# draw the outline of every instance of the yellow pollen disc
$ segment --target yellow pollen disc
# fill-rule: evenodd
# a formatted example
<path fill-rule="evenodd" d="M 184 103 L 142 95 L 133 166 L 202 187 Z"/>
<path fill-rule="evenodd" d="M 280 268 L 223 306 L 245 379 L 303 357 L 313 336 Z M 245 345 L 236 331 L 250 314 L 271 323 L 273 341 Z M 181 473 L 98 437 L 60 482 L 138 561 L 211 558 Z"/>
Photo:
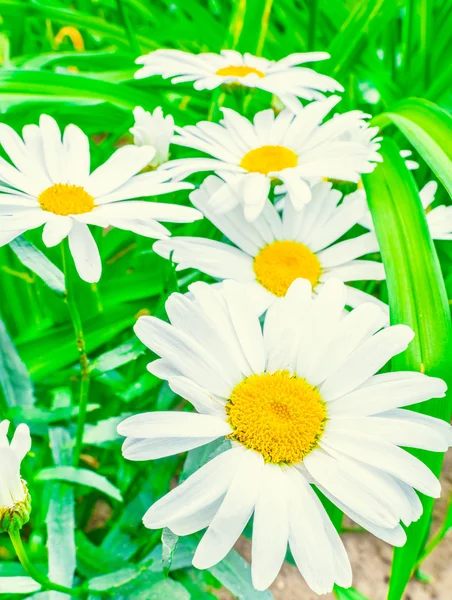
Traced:
<path fill-rule="evenodd" d="M 318 282 L 322 271 L 320 262 L 316 254 L 300 242 L 285 240 L 274 242 L 264 247 L 254 258 L 253 267 L 257 281 L 269 291 L 277 296 L 284 296 L 294 280 L 298 278 L 308 279 L 314 288 Z"/>
<path fill-rule="evenodd" d="M 265 77 L 265 74 L 261 71 L 253 67 L 240 65 L 238 66 L 233 66 L 223 67 L 216 71 L 216 75 L 228 77 L 226 76 L 244 77 L 250 74 L 256 74 L 258 77 L 263 78 Z"/>
<path fill-rule="evenodd" d="M 248 151 L 241 161 L 240 166 L 249 172 L 258 172 L 264 174 L 271 172 L 277 172 L 287 168 L 291 168 L 297 166 L 298 162 L 298 156 L 294 151 L 283 146 L 275 145 L 268 145 Z"/>
<path fill-rule="evenodd" d="M 93 197 L 81 186 L 66 184 L 55 184 L 45 190 L 39 195 L 38 200 L 43 210 L 51 212 L 56 214 L 65 216 L 73 214 L 80 214 L 92 211 L 95 205 Z"/>
<path fill-rule="evenodd" d="M 229 423 L 234 431 L 228 437 L 261 454 L 267 463 L 282 464 L 293 464 L 301 462 L 308 453 L 313 450 L 324 430 L 327 414 L 326 407 L 317 388 L 311 385 L 304 379 L 291 374 L 284 370 L 272 374 L 266 373 L 252 375 L 246 378 L 234 388 L 226 408 Z"/>

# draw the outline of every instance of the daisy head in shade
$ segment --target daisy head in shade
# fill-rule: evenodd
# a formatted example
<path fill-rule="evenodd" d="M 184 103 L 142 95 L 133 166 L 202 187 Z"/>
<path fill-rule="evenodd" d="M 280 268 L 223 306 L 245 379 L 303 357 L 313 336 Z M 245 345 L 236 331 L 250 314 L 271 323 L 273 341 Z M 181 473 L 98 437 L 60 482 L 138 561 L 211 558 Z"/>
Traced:
<path fill-rule="evenodd" d="M 140 79 L 159 75 L 166 79 L 172 77 L 172 83 L 194 82 L 195 90 L 211 90 L 222 85 L 238 85 L 250 88 L 258 88 L 277 96 L 288 107 L 295 112 L 301 107 L 299 99 L 314 100 L 323 98 L 322 92 L 343 91 L 343 87 L 331 77 L 316 73 L 313 69 L 298 66 L 307 63 L 328 59 L 330 54 L 324 52 L 294 53 L 276 62 L 247 53 L 243 54 L 232 50 L 222 50 L 220 54 L 208 53 L 195 54 L 173 49 L 160 49 L 138 58 L 135 62 L 143 66 L 135 73 L 135 78 Z"/>
<path fill-rule="evenodd" d="M 437 240 L 452 240 L 452 206 L 439 205 L 433 208 L 430 207 L 434 201 L 438 185 L 436 181 L 429 181 L 419 192 L 420 199 L 426 214 L 426 220 L 432 239 Z M 363 219 L 360 220 L 360 224 L 372 231 L 375 229 L 370 211 L 367 211 Z M 356 193 L 365 197 L 365 191 L 362 189 Z"/>
<path fill-rule="evenodd" d="M 144 524 L 151 529 L 167 527 L 177 535 L 188 535 L 207 528 L 192 560 L 195 568 L 210 568 L 228 554 L 253 514 L 252 577 L 255 588 L 266 589 L 278 574 L 288 546 L 303 577 L 317 594 L 330 592 L 335 584 L 349 588 L 352 580 L 351 567 L 343 545 L 312 485 L 367 531 L 398 547 L 407 541 L 403 527 L 418 519 L 423 507 L 414 489 L 434 498 L 440 495 L 440 482 L 424 464 L 399 446 L 445 452 L 451 440 L 451 427 L 446 422 L 407 410 L 405 406 L 445 395 L 445 382 L 417 372 L 376 373 L 395 355 L 405 350 L 414 336 L 410 327 L 398 325 L 382 329 L 386 317 L 377 305 L 365 304 L 345 314 L 345 286 L 337 280 L 329 281 L 314 299 L 307 279 L 293 282 L 284 299 L 268 309 L 262 330 L 258 317 L 234 282 L 225 282 L 221 291 L 201 282 L 191 285 L 192 298 L 174 293 L 165 304 L 171 325 L 154 317 L 141 317 L 134 328 L 137 335 L 159 358 L 147 367 L 152 373 L 168 381 L 172 390 L 191 403 L 197 412 L 156 412 L 132 416 L 119 425 L 118 432 L 126 437 L 122 454 L 131 461 L 153 460 L 200 447 L 214 440 L 224 440 L 223 451 L 153 505 L 144 516 Z"/>
<path fill-rule="evenodd" d="M 28 522 L 31 509 L 31 500 L 26 483 L 21 477 L 20 470 L 21 462 L 29 451 L 31 446 L 31 440 L 29 428 L 24 423 L 18 426 L 10 443 L 7 436 L 10 423 L 6 420 L 0 422 L 0 531 L 12 532 L 19 529 Z"/>
<path fill-rule="evenodd" d="M 88 137 L 76 125 L 68 125 L 62 135 L 56 122 L 51 116 L 41 115 L 39 125 L 30 124 L 23 127 L 23 139 L 8 125 L 0 123 L 0 143 L 12 163 L 0 158 L 0 245 L 6 244 L 26 231 L 44 225 L 43 242 L 48 247 L 55 246 L 68 236 L 70 250 L 80 277 L 89 283 L 98 281 L 101 274 L 101 261 L 98 249 L 88 225 L 112 226 L 155 239 L 164 237 L 171 234 L 159 221 L 176 222 L 190 222 L 202 216 L 195 209 L 183 206 L 129 199 L 158 195 L 191 188 L 190 184 L 169 182 L 169 174 L 162 172 L 137 174 L 153 160 L 156 150 L 150 145 L 137 146 L 131 145 L 120 148 L 103 164 L 90 173 L 90 153 Z"/>
<path fill-rule="evenodd" d="M 383 265 L 379 262 L 359 258 L 379 250 L 374 232 L 370 232 L 344 241 L 337 241 L 360 220 L 367 210 L 365 199 L 359 196 L 347 198 L 340 204 L 341 193 L 333 189 L 331 183 L 323 182 L 317 183 L 312 189 L 313 200 L 296 212 L 292 203 L 285 201 L 282 216 L 268 199 L 258 219 L 250 223 L 245 219 L 240 201 L 241 188 L 235 177 L 229 177 L 227 183 L 215 176 L 209 176 L 198 190 L 191 193 L 191 201 L 233 244 L 197 237 L 176 237 L 156 242 L 153 247 L 156 253 L 177 263 L 177 270 L 189 268 L 197 269 L 219 280 L 233 280 L 239 283 L 245 296 L 250 297 L 259 315 L 272 304 L 285 296 L 293 281 L 300 277 L 309 280 L 316 295 L 330 278 L 338 278 L 345 282 L 361 280 L 381 280 L 385 278 Z M 386 305 L 367 293 L 348 285 L 345 287 L 347 304 L 353 307 L 368 301 L 378 303 L 387 309 Z M 224 213 L 216 212 L 210 201 L 216 197 L 223 205 L 235 202 L 235 206 Z"/>
<path fill-rule="evenodd" d="M 157 107 L 152 113 L 146 111 L 141 107 L 136 107 L 133 112 L 134 120 L 134 124 L 130 131 L 133 135 L 134 143 L 137 146 L 152 146 L 155 150 L 155 154 L 147 167 L 155 168 L 169 159 L 169 150 L 171 141 L 174 131 L 174 120 L 172 115 L 163 115 L 162 107 Z"/>
<path fill-rule="evenodd" d="M 171 175 L 173 179 L 182 179 L 193 173 L 213 170 L 216 174 L 234 173 L 243 177 L 243 200 L 246 219 L 252 221 L 261 213 L 267 200 L 272 182 L 283 184 L 289 200 L 298 211 L 312 199 L 310 183 L 313 179 L 330 178 L 358 182 L 360 174 L 370 172 L 381 158 L 377 151 L 380 145 L 372 139 L 378 128 L 368 129 L 365 113 L 353 111 L 338 115 L 323 124 L 322 120 L 340 100 L 336 95 L 325 100 L 311 103 L 296 114 L 284 109 L 277 117 L 271 109 L 256 113 L 253 124 L 233 110 L 223 109 L 224 120 L 219 124 L 201 121 L 198 125 L 175 129 L 180 134 L 174 138 L 173 143 L 209 154 L 214 158 L 193 157 L 169 161 L 160 167 Z M 344 131 L 365 130 L 365 141 L 341 140 Z"/>

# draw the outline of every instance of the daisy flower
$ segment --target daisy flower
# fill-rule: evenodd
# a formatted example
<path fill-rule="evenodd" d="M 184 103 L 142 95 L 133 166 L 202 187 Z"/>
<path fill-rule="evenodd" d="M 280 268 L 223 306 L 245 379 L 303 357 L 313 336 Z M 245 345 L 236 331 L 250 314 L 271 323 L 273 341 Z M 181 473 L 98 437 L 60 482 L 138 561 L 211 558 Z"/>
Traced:
<path fill-rule="evenodd" d="M 426 212 L 426 219 L 432 239 L 437 240 L 452 240 L 452 206 L 439 205 L 434 208 L 429 210 L 430 206 L 434 201 L 438 185 L 436 181 L 430 181 L 420 190 L 419 194 L 423 208 Z M 370 211 L 367 211 L 366 215 L 360 220 L 360 224 L 370 230 L 374 231 L 374 225 Z M 365 198 L 365 192 L 363 189 L 356 192 Z"/>
<path fill-rule="evenodd" d="M 172 79 L 172 84 L 190 82 L 194 82 L 195 90 L 211 90 L 225 84 L 239 85 L 250 88 L 258 88 L 276 95 L 284 104 L 295 112 L 302 106 L 298 99 L 315 100 L 323 98 L 323 92 L 343 91 L 343 87 L 332 78 L 318 73 L 311 69 L 296 65 L 328 59 L 330 55 L 325 52 L 294 53 L 278 61 L 272 61 L 246 53 L 242 54 L 232 50 L 222 50 L 220 54 L 208 53 L 195 54 L 173 49 L 159 49 L 137 59 L 135 63 L 143 65 L 135 74 L 135 78 L 140 79 L 156 75 Z"/>
<path fill-rule="evenodd" d="M 269 193 L 271 181 L 282 182 L 293 205 L 298 211 L 311 200 L 311 188 L 308 182 L 315 178 L 330 178 L 358 182 L 360 174 L 371 172 L 381 158 L 377 151 L 380 145 L 372 139 L 378 128 L 368 128 L 365 114 L 359 111 L 353 111 L 338 115 L 321 125 L 322 120 L 340 100 L 336 95 L 328 99 L 312 103 L 296 114 L 284 109 L 277 117 L 271 109 L 257 113 L 252 123 L 233 110 L 222 108 L 224 118 L 220 124 L 201 122 L 196 125 L 175 129 L 180 134 L 173 139 L 173 143 L 192 148 L 210 155 L 214 158 L 186 158 L 170 161 L 159 167 L 176 179 L 182 179 L 195 172 L 212 171 L 218 174 L 231 173 L 240 174 L 244 181 L 244 209 L 247 220 L 254 220 L 262 211 Z M 343 140 L 339 139 L 346 131 L 361 131 L 365 141 Z"/>
<path fill-rule="evenodd" d="M 20 528 L 28 521 L 31 508 L 31 499 L 25 482 L 20 475 L 20 466 L 22 461 L 31 448 L 31 440 L 29 428 L 23 424 L 18 426 L 10 445 L 7 436 L 10 421 L 0 422 L 0 531 L 12 531 Z"/>
<path fill-rule="evenodd" d="M 130 130 L 134 138 L 134 144 L 137 146 L 152 146 L 155 150 L 155 155 L 148 166 L 155 168 L 169 159 L 169 149 L 174 130 L 174 120 L 171 115 L 163 116 L 162 107 L 157 107 L 152 114 L 140 107 L 136 107 L 133 112 L 135 122 L 133 127 Z"/>
<path fill-rule="evenodd" d="M 163 238 L 171 233 L 157 221 L 180 222 L 191 222 L 201 217 L 200 213 L 192 208 L 169 204 L 126 200 L 147 196 L 154 196 L 193 187 L 189 184 L 169 182 L 169 174 L 162 172 L 137 174 L 153 160 L 156 150 L 150 146 L 125 146 L 119 149 L 103 164 L 90 173 L 90 154 L 88 137 L 75 124 L 67 126 L 62 137 L 56 121 L 50 116 L 42 115 L 39 125 L 26 125 L 23 129 L 23 139 L 8 125 L 0 124 L 0 143 L 13 164 L 0 158 L 0 206 L 0 245 L 6 244 L 25 231 L 44 225 L 43 242 L 48 247 L 55 246 L 68 236 L 70 250 L 80 277 L 89 282 L 98 282 L 101 272 L 101 261 L 98 248 L 87 225 L 112 226 L 152 238 Z"/>
<path fill-rule="evenodd" d="M 383 265 L 379 262 L 357 259 L 362 256 L 378 250 L 378 242 L 373 232 L 340 242 L 336 242 L 361 219 L 367 210 L 365 199 L 359 196 L 347 198 L 339 205 L 342 194 L 332 188 L 331 183 L 319 182 L 312 189 L 313 200 L 296 213 L 291 202 L 285 202 L 282 216 L 268 199 L 259 217 L 252 224 L 246 221 L 241 206 L 237 205 L 224 214 L 218 213 L 210 203 L 212 196 L 231 198 L 237 190 L 231 185 L 214 176 L 209 176 L 198 190 L 189 195 L 192 203 L 235 245 L 198 237 L 176 237 L 156 242 L 153 247 L 156 253 L 178 264 L 177 269 L 195 268 L 219 280 L 230 279 L 239 282 L 245 296 L 250 298 L 259 315 L 285 294 L 295 279 L 304 278 L 310 281 L 314 293 L 318 293 L 328 279 L 337 278 L 346 282 L 360 280 L 381 280 L 385 278 Z M 353 307 L 367 301 L 379 303 L 387 309 L 386 305 L 367 293 L 350 286 L 346 286 L 346 300 L 348 305 Z"/>
<path fill-rule="evenodd" d="M 148 365 L 149 372 L 167 381 L 174 392 L 189 401 L 198 412 L 153 412 L 130 417 L 119 425 L 118 432 L 125 437 L 123 456 L 134 461 L 152 460 L 191 450 L 215 440 L 226 440 L 226 449 L 158 501 L 146 513 L 143 524 L 152 529 L 167 527 L 177 535 L 188 535 L 208 527 L 192 559 L 195 568 L 210 568 L 228 555 L 253 513 L 252 575 L 255 588 L 265 590 L 277 576 L 288 546 L 302 575 L 315 593 L 329 593 L 335 584 L 349 588 L 353 576 L 344 546 L 312 486 L 318 489 L 352 519 L 386 542 L 399 546 L 407 541 L 403 527 L 420 518 L 422 505 L 414 489 L 434 498 L 440 495 L 440 483 L 424 464 L 399 446 L 444 452 L 451 441 L 451 426 L 438 419 L 402 409 L 409 405 L 445 395 L 445 381 L 416 372 L 377 373 L 393 356 L 405 350 L 414 336 L 409 326 L 397 325 L 382 329 L 386 316 L 375 304 L 365 304 L 345 314 L 345 286 L 337 280 L 330 280 L 314 299 L 308 280 L 295 280 L 282 302 L 274 304 L 266 314 L 264 327 L 234 282 L 224 282 L 222 291 L 199 281 L 191 286 L 193 298 L 173 293 L 166 304 L 170 325 L 154 317 L 140 317 L 135 327 L 136 336 L 161 358 Z"/>

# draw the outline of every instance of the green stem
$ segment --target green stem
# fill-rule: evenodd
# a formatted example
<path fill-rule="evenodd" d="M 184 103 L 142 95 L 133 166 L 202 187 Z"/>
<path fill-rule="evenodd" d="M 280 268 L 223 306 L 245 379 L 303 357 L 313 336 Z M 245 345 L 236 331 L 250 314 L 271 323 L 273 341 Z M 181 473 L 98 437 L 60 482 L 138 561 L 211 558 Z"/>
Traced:
<path fill-rule="evenodd" d="M 256 53 L 257 56 L 261 56 L 263 50 L 266 37 L 268 29 L 270 15 L 272 7 L 273 0 L 265 0 L 265 4 L 262 16 L 261 27 L 257 44 Z"/>
<path fill-rule="evenodd" d="M 38 583 L 47 590 L 51 590 L 67 594 L 76 597 L 80 597 L 83 591 L 83 587 L 73 588 L 68 588 L 62 585 L 50 581 L 46 575 L 34 567 L 29 558 L 23 545 L 19 530 L 9 533 L 10 537 L 18 558 L 24 568 L 30 576 Z"/>
<path fill-rule="evenodd" d="M 83 443 L 84 431 L 87 412 L 89 385 L 89 361 L 86 351 L 86 347 L 81 318 L 78 309 L 73 291 L 72 280 L 67 257 L 66 242 L 63 242 L 62 246 L 63 266 L 65 277 L 66 286 L 65 299 L 73 326 L 75 335 L 76 343 L 79 353 L 79 358 L 81 369 L 80 381 L 79 402 L 78 406 L 79 410 L 75 445 L 73 455 L 73 465 L 76 467 L 79 461 Z"/>

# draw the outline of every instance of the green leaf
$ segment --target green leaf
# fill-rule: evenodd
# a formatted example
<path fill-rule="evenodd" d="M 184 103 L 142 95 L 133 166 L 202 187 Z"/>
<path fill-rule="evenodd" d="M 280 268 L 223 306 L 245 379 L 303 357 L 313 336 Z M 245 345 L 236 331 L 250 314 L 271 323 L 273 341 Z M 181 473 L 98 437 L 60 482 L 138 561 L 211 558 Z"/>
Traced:
<path fill-rule="evenodd" d="M 179 539 L 179 537 L 167 528 L 163 528 L 161 539 L 162 543 L 162 560 L 163 574 L 165 578 L 168 577 L 169 572 L 171 568 L 174 553 L 176 549 Z"/>
<path fill-rule="evenodd" d="M 125 413 L 117 417 L 112 417 L 108 419 L 100 421 L 95 425 L 88 425 L 85 430 L 84 439 L 84 443 L 87 445 L 101 445 L 107 442 L 112 442 L 125 439 L 117 433 L 117 428 L 120 423 L 133 414 L 134 413 Z"/>
<path fill-rule="evenodd" d="M 138 567 L 131 567 L 125 568 L 107 575 L 101 576 L 91 579 L 88 583 L 88 589 L 91 591 L 97 591 L 102 592 L 123 586 L 137 578 L 141 573 L 143 569 L 137 566 Z"/>
<path fill-rule="evenodd" d="M 358 591 L 354 588 L 343 589 L 337 586 L 334 588 L 334 592 L 338 600 L 371 600 L 365 596 Z"/>
<path fill-rule="evenodd" d="M 35 592 L 41 589 L 40 584 L 35 581 L 30 577 L 22 576 L 15 576 L 11 577 L 0 577 L 0 594 L 23 594 Z"/>
<path fill-rule="evenodd" d="M 108 102 L 113 105 L 126 110 L 131 111 L 138 105 L 148 109 L 153 108 L 154 104 L 151 100 L 149 95 L 123 83 L 112 83 L 79 75 L 74 75 L 41 71 L 15 71 L 1 70 L 0 75 L 0 102 L 6 104 L 31 100 L 66 101 L 73 103 L 91 103 Z"/>
<path fill-rule="evenodd" d="M 188 591 L 184 588 L 182 584 L 170 579 L 167 579 L 156 583 L 149 588 L 149 595 L 133 596 L 138 600 L 190 600 L 191 597 Z"/>
<path fill-rule="evenodd" d="M 402 323 L 410 326 L 415 331 L 415 337 L 406 351 L 393 359 L 391 367 L 395 370 L 412 370 L 443 378 L 451 383 L 452 332 L 448 302 L 441 270 L 414 179 L 407 169 L 393 140 L 385 139 L 382 144 L 381 153 L 384 160 L 371 174 L 364 176 L 364 182 L 386 272 L 390 306 L 391 324 Z M 409 527 L 407 532 L 408 540 L 405 546 L 395 550 L 388 600 L 400 600 L 428 533 L 434 500 L 420 495 L 425 510 L 420 520 Z M 412 407 L 419 412 L 449 421 L 451 412 L 451 394 L 445 398 L 431 400 Z M 431 453 L 424 451 L 413 451 L 436 475 L 440 474 L 443 457 L 442 453 Z"/>
<path fill-rule="evenodd" d="M 444 185 L 452 196 L 452 146 L 450 142 L 452 135 L 452 117 L 447 112 L 428 100 L 417 98 L 408 98 L 395 106 L 392 110 L 384 113 L 373 119 L 371 123 L 383 128 L 391 123 L 395 124 L 419 153 Z"/>
<path fill-rule="evenodd" d="M 64 275 L 43 253 L 36 248 L 21 235 L 10 243 L 10 247 L 22 263 L 39 277 L 54 291 L 61 295 L 65 294 L 65 288 Z"/>
<path fill-rule="evenodd" d="M 122 497 L 119 490 L 104 477 L 94 472 L 84 469 L 68 466 L 59 466 L 42 469 L 35 477 L 35 481 L 66 481 L 75 484 L 93 488 L 122 503 Z"/>
<path fill-rule="evenodd" d="M 76 553 L 74 533 L 75 528 L 74 501 L 74 491 L 72 487 L 63 483 L 56 482 L 51 484 L 50 499 L 49 506 L 46 517 L 48 558 L 49 566 L 48 572 L 50 580 L 68 587 L 72 587 L 76 564 Z M 61 428 L 50 430 L 50 440 L 53 457 L 56 465 L 70 463 L 71 453 L 65 450 L 70 445 L 71 439 L 68 430 Z"/>
<path fill-rule="evenodd" d="M 28 371 L 17 352 L 3 322 L 0 319 L 0 384 L 8 407 L 23 406 L 32 406 L 35 402 L 33 387 Z"/>
<path fill-rule="evenodd" d="M 240 600 L 273 600 L 273 595 L 269 590 L 261 592 L 255 590 L 251 578 L 251 569 L 250 565 L 237 551 L 231 550 L 225 558 L 220 562 L 207 570 L 231 592 L 236 597 Z M 175 554 L 175 562 L 179 552 L 185 552 L 190 551 L 193 555 L 201 537 L 197 534 L 195 535 L 181 539 Z"/>
<path fill-rule="evenodd" d="M 54 408 L 50 410 L 32 406 L 21 406 L 11 409 L 11 414 L 17 422 L 38 423 L 50 424 L 71 419 L 73 417 L 78 415 L 79 411 L 79 407 L 75 406 L 62 407 Z M 98 409 L 100 405 L 96 404 L 89 404 L 87 408 L 88 413 Z"/>

